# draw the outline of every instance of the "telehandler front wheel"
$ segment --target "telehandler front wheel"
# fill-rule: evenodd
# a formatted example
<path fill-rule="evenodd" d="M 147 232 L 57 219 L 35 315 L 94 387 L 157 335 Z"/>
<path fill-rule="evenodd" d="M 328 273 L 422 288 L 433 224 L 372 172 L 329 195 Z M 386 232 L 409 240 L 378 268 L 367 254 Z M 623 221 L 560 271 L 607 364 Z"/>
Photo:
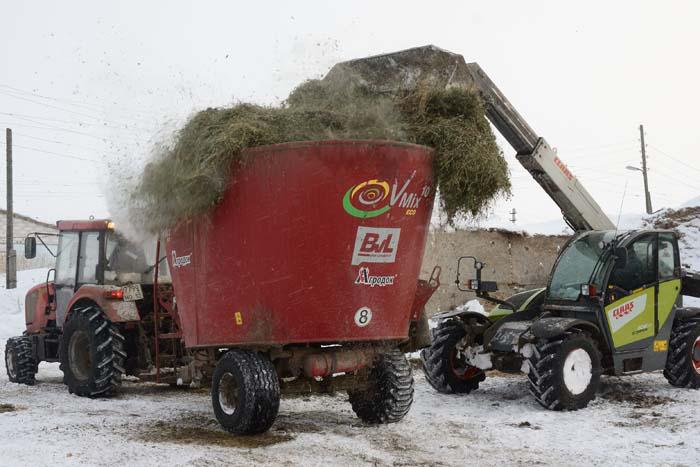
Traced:
<path fill-rule="evenodd" d="M 579 333 L 541 341 L 535 345 L 528 360 L 528 377 L 530 391 L 541 405 L 550 410 L 576 410 L 586 407 L 590 401 L 594 399 L 599 385 L 601 372 L 601 357 L 594 341 L 585 334 Z"/>
<path fill-rule="evenodd" d="M 78 310 L 74 310 L 65 325 L 59 351 L 60 357 L 60 367 L 64 374 L 64 382 L 68 387 L 70 393 L 86 397 L 99 397 L 111 395 L 117 391 L 121 384 L 126 354 L 124 350 L 124 339 L 117 327 L 108 320 L 97 306 L 89 306 Z"/>
<path fill-rule="evenodd" d="M 348 391 L 349 400 L 353 410 L 362 421 L 372 424 L 394 423 L 400 421 L 408 412 L 413 402 L 414 384 L 412 369 L 410 364 L 403 353 L 398 349 L 394 349 L 380 355 L 367 375 L 366 386 L 360 390 Z"/>
<path fill-rule="evenodd" d="M 22 384 L 31 385 L 35 385 L 35 375 L 37 371 L 37 363 L 33 356 L 31 339 L 29 337 L 21 336 L 11 338 L 6 342 L 5 357 L 6 369 L 8 377 L 11 382 Z"/>
<path fill-rule="evenodd" d="M 255 351 L 249 350 L 235 349 L 229 351 L 220 358 L 213 375 L 211 393 L 214 412 L 217 419 L 224 429 L 232 433 L 240 435 L 251 435 L 265 432 L 271 427 L 277 416 L 280 403 L 280 388 L 278 376 L 272 363 L 267 357 Z"/>
<path fill-rule="evenodd" d="M 466 331 L 461 323 L 455 320 L 447 320 L 439 323 L 433 333 L 431 346 L 421 351 L 421 359 L 426 379 L 433 388 L 441 393 L 460 393 L 467 394 L 479 387 L 479 383 L 485 380 L 484 371 L 465 362 L 463 357 L 458 353 L 457 346 L 466 335 Z"/>
<path fill-rule="evenodd" d="M 663 374 L 671 385 L 676 387 L 696 389 L 700 388 L 700 321 L 691 319 L 680 320 L 675 323 L 670 338 L 666 364 Z"/>

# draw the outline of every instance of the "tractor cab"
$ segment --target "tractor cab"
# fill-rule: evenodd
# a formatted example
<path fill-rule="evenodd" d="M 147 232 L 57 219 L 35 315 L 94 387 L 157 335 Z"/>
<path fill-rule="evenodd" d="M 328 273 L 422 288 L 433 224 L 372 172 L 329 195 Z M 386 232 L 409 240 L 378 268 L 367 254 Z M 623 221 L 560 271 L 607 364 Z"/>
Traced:
<path fill-rule="evenodd" d="M 69 305 L 73 303 L 77 292 L 84 286 L 93 286 L 105 290 L 99 290 L 103 295 L 130 301 L 136 301 L 144 298 L 141 284 L 153 284 L 154 254 L 148 256 L 143 246 L 130 241 L 116 231 L 114 223 L 109 220 L 97 220 L 75 221 L 67 220 L 58 222 L 59 236 L 57 251 L 50 253 L 56 257 L 52 287 L 54 292 L 56 322 L 60 327 L 65 320 Z M 48 248 L 42 238 L 42 234 L 29 235 L 25 240 L 25 257 L 32 258 L 36 255 L 36 239 Z M 47 277 L 47 290 L 49 285 Z"/>
<path fill-rule="evenodd" d="M 682 306 L 681 283 L 681 268 L 677 237 L 674 232 L 662 230 L 643 230 L 619 233 L 612 231 L 590 231 L 577 236 L 567 245 L 555 264 L 545 298 L 544 311 L 562 316 L 590 321 L 602 332 L 606 346 L 613 355 L 615 374 L 662 368 L 666 354 L 659 351 L 667 347 L 672 328 L 675 311 Z"/>

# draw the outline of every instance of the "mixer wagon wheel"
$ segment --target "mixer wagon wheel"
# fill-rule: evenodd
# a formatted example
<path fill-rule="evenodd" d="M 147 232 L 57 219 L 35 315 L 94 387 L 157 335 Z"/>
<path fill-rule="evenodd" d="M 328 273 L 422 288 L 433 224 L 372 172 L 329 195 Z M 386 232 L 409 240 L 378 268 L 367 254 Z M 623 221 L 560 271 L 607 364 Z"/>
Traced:
<path fill-rule="evenodd" d="M 35 375 L 37 371 L 37 363 L 34 358 L 32 352 L 32 343 L 29 337 L 22 336 L 8 339 L 6 344 L 5 355 L 6 370 L 10 381 L 16 383 L 31 385 L 35 385 Z"/>
<path fill-rule="evenodd" d="M 79 396 L 96 397 L 112 395 L 121 385 L 122 376 L 124 372 L 124 362 L 126 355 L 124 348 L 124 339 L 117 327 L 108 320 L 97 306 L 89 306 L 72 311 L 69 319 L 65 324 L 59 352 L 60 356 L 60 367 L 64 374 L 64 383 L 68 386 L 69 392 Z"/>
<path fill-rule="evenodd" d="M 358 391 L 348 391 L 349 399 L 353 410 L 360 419 L 367 423 L 377 424 L 398 422 L 407 414 L 413 402 L 414 384 L 412 369 L 410 364 L 403 353 L 398 349 L 393 349 L 380 355 L 374 366 L 369 372 L 366 387 Z"/>
<path fill-rule="evenodd" d="M 280 401 L 280 388 L 278 376 L 272 363 L 266 356 L 255 351 L 238 349 L 234 349 L 229 351 L 221 357 L 215 369 L 212 379 L 212 388 L 211 393 L 214 412 L 217 419 L 223 428 L 234 434 L 247 435 L 263 433 L 271 427 L 277 417 Z"/>

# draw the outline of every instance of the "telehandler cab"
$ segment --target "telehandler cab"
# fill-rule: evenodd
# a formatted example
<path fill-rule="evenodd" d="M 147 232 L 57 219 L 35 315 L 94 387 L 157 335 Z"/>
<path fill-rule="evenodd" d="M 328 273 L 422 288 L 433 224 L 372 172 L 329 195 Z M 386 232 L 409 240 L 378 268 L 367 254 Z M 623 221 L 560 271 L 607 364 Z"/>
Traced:
<path fill-rule="evenodd" d="M 563 248 L 552 270 L 547 288 L 521 293 L 508 300 L 496 300 L 488 294 L 497 290 L 496 283 L 480 280 L 484 264 L 471 256 L 459 259 L 457 283 L 460 290 L 473 290 L 478 297 L 497 303 L 497 307 L 488 315 L 466 310 L 446 312 L 434 316 L 439 322 L 433 333 L 432 345 L 421 353 L 427 380 L 436 390 L 443 393 L 470 393 L 485 379 L 485 371 L 492 369 L 508 372 L 522 372 L 527 375 L 530 391 L 541 405 L 552 410 L 575 410 L 585 407 L 595 397 L 601 375 L 623 375 L 661 370 L 671 386 L 700 389 L 700 308 L 683 308 L 682 295 L 700 296 L 700 280 L 691 273 L 682 272 L 676 233 L 665 230 L 642 230 L 621 233 L 614 231 L 590 231 L 574 236 Z M 470 259 L 476 269 L 472 280 L 461 281 L 459 267 Z"/>

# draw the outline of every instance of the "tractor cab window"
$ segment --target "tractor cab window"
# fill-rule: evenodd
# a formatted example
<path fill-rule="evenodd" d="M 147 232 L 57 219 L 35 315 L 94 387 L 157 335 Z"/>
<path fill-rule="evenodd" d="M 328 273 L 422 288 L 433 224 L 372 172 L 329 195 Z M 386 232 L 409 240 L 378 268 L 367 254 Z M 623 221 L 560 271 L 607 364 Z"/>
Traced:
<path fill-rule="evenodd" d="M 143 278 L 141 276 L 148 273 L 151 269 L 152 260 L 148 260 L 143 246 L 128 240 L 123 236 L 113 231 L 108 233 L 106 245 L 106 257 L 105 280 L 108 282 L 118 282 L 122 283 L 129 282 L 141 282 Z"/>
<path fill-rule="evenodd" d="M 657 238 L 656 234 L 650 234 L 639 238 L 626 248 L 628 256 L 626 265 L 622 267 L 615 266 L 611 274 L 609 282 L 609 287 L 621 289 L 626 293 L 630 293 L 643 287 L 654 284 L 657 280 Z"/>
<path fill-rule="evenodd" d="M 615 236 L 614 232 L 598 232 L 586 233 L 568 245 L 558 259 L 551 277 L 548 293 L 548 299 L 576 301 L 580 295 L 581 285 L 589 284 L 603 254 L 608 248 Z"/>
<path fill-rule="evenodd" d="M 659 236 L 659 281 L 669 280 L 675 278 L 679 269 L 679 256 L 675 247 L 676 243 L 672 233 L 661 233 Z"/>
<path fill-rule="evenodd" d="M 57 251 L 55 281 L 56 285 L 74 285 L 75 283 L 78 253 L 79 237 L 79 233 L 75 232 L 62 232 L 59 237 L 59 242 Z"/>
<path fill-rule="evenodd" d="M 78 279 L 78 284 L 95 284 L 98 282 L 97 277 L 97 272 L 100 256 L 100 251 L 99 232 L 83 232 L 80 244 Z"/>

